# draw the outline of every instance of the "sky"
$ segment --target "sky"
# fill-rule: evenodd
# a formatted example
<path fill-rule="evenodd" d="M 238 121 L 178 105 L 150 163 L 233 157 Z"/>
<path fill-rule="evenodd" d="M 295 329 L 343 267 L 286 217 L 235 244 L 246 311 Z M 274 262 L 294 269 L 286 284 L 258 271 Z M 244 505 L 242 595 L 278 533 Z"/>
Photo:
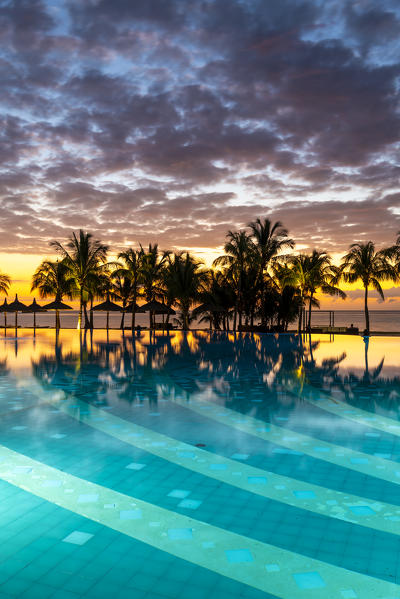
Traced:
<path fill-rule="evenodd" d="M 351 243 L 372 240 L 380 247 L 393 244 L 400 228 L 400 123 L 399 100 L 400 66 L 400 4 L 395 0 L 149 0 L 0 0 L 0 269 L 13 277 L 13 291 L 28 297 L 30 277 L 42 257 L 51 257 L 50 240 L 63 240 L 80 227 L 91 232 L 117 252 L 127 246 L 157 242 L 164 249 L 190 249 L 209 262 L 221 252 L 227 230 L 243 228 L 257 217 L 282 221 L 296 241 L 296 251 L 325 250 L 337 258 Z M 391 307 L 400 307 L 399 289 L 387 292 Z M 350 304 L 336 306 L 349 308 L 361 301 L 354 289 Z"/>

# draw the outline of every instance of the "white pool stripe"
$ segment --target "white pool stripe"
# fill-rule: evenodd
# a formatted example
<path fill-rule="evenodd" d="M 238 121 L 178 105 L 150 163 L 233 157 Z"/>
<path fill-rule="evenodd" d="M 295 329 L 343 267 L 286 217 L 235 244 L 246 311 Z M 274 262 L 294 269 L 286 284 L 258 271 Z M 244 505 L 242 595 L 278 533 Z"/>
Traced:
<path fill-rule="evenodd" d="M 64 413 L 71 417 L 126 443 L 205 476 L 215 479 L 260 496 L 315 513 L 394 534 L 400 534 L 400 507 L 383 502 L 371 500 L 301 481 L 294 478 L 281 475 L 212 453 L 128 421 L 87 403 L 67 395 L 61 391 L 46 390 L 32 382 L 31 391 L 39 394 Z"/>
<path fill-rule="evenodd" d="M 252 493 L 309 511 L 360 525 L 395 534 L 400 534 L 400 507 L 382 502 L 370 500 L 357 496 L 301 481 L 266 470 L 250 466 L 242 462 L 227 458 L 188 444 L 123 419 L 82 401 L 74 399 L 63 399 L 56 403 L 58 409 L 76 419 L 119 440 L 200 474 L 231 485 Z"/>
<path fill-rule="evenodd" d="M 20 488 L 57 505 L 184 560 L 283 599 L 298 599 L 311 596 L 316 599 L 342 599 L 347 596 L 363 599 L 400 599 L 400 588 L 395 584 L 341 568 L 254 540 L 193 519 L 73 476 L 0 446 L 0 478 Z"/>
<path fill-rule="evenodd" d="M 180 405 L 208 418 L 280 446 L 298 454 L 303 453 L 314 458 L 321 460 L 367 475 L 372 476 L 396 484 L 400 484 L 400 465 L 390 460 L 351 449 L 281 427 L 263 421 L 253 417 L 202 399 L 197 399 L 192 395 L 185 393 L 186 397 L 181 397 L 182 391 L 180 395 L 168 396 Z"/>
<path fill-rule="evenodd" d="M 311 404 L 331 413 L 346 419 L 396 436 L 400 436 L 400 423 L 391 418 L 376 414 L 367 411 L 353 406 L 335 397 L 330 396 L 325 392 L 312 387 L 311 385 L 306 385 L 296 384 L 294 380 L 291 384 L 283 385 L 286 390 Z"/>

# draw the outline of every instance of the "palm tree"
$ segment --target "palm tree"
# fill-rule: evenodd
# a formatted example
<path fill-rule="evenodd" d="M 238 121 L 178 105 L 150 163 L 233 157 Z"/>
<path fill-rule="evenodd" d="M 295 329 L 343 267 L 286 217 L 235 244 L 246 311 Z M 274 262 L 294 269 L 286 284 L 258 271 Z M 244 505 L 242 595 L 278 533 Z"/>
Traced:
<path fill-rule="evenodd" d="M 346 294 L 335 284 L 340 274 L 340 269 L 332 264 L 330 256 L 325 252 L 319 252 L 314 249 L 311 255 L 307 256 L 305 263 L 305 267 L 307 272 L 308 294 L 309 304 L 308 329 L 311 329 L 311 314 L 313 305 L 319 307 L 319 301 L 314 297 L 319 288 L 322 293 L 331 296 L 337 296 L 345 300 Z"/>
<path fill-rule="evenodd" d="M 296 288 L 299 299 L 298 324 L 298 333 L 301 333 L 303 324 L 302 321 L 303 312 L 305 304 L 309 291 L 309 281 L 308 277 L 309 263 L 309 257 L 305 253 L 293 256 L 289 256 L 287 260 L 291 267 L 287 274 L 287 284 Z"/>
<path fill-rule="evenodd" d="M 111 282 L 112 280 L 111 292 L 112 298 L 122 303 L 122 313 L 120 327 L 121 330 L 125 330 L 124 329 L 125 314 L 129 304 L 131 303 L 133 291 L 132 286 L 132 282 L 130 278 L 124 274 L 124 269 L 118 269 L 111 274 Z"/>
<path fill-rule="evenodd" d="M 158 248 L 158 244 L 152 245 L 150 243 L 146 252 L 141 245 L 140 252 L 141 272 L 143 291 L 147 303 L 159 298 L 162 299 L 165 294 L 165 290 L 163 286 L 163 270 L 166 265 L 168 256 L 170 252 L 166 251 L 160 252 Z M 149 321 L 150 329 L 152 329 L 154 325 L 154 315 L 151 310 L 149 313 Z"/>
<path fill-rule="evenodd" d="M 368 305 L 368 291 L 370 287 L 376 290 L 384 301 L 384 294 L 380 282 L 392 280 L 395 281 L 399 278 L 398 271 L 390 264 L 387 250 L 376 251 L 374 243 L 371 240 L 366 243 L 356 243 L 351 245 L 348 253 L 342 258 L 341 267 L 341 275 L 346 283 L 354 283 L 361 279 L 364 289 L 364 306 L 366 327 L 364 335 L 368 336 L 370 331 L 370 325 Z"/>
<path fill-rule="evenodd" d="M 264 277 L 270 263 L 285 249 L 290 249 L 294 247 L 294 241 L 289 238 L 287 229 L 283 227 L 282 223 L 278 221 L 273 224 L 270 220 L 266 218 L 262 221 L 258 218 L 248 225 L 251 230 L 251 235 L 258 260 L 258 286 L 261 291 L 261 322 L 265 327 L 266 321 L 266 315 L 264 309 L 267 285 Z"/>
<path fill-rule="evenodd" d="M 86 308 L 88 296 L 88 290 L 92 282 L 103 268 L 106 260 L 108 250 L 108 246 L 103 244 L 99 241 L 93 239 L 93 235 L 85 232 L 81 229 L 77 236 L 74 231 L 64 247 L 59 241 L 52 241 L 50 245 L 55 248 L 57 252 L 61 254 L 76 284 L 79 296 L 80 303 L 79 314 L 79 328 L 81 328 L 82 320 L 82 311 L 84 308 L 85 320 L 85 329 L 89 324 Z"/>
<path fill-rule="evenodd" d="M 49 260 L 43 260 L 36 270 L 32 278 L 31 292 L 38 288 L 40 297 L 44 299 L 50 296 L 55 296 L 55 302 L 61 302 L 64 295 L 71 299 L 75 290 L 75 284 L 70 275 L 70 270 L 64 261 L 58 261 L 53 262 Z M 60 322 L 59 311 L 56 309 L 56 329 L 60 328 Z"/>
<path fill-rule="evenodd" d="M 201 316 L 200 321 L 208 321 L 211 329 L 213 325 L 215 330 L 220 330 L 222 325 L 224 331 L 229 330 L 229 313 L 234 308 L 235 302 L 235 295 L 227 277 L 222 271 L 209 270 L 206 274 L 202 283 L 199 295 L 200 304 L 192 311 L 195 317 Z"/>
<path fill-rule="evenodd" d="M 142 258 L 143 252 L 131 248 L 122 252 L 118 255 L 118 259 L 123 259 L 124 266 L 120 268 L 116 271 L 117 273 L 130 281 L 131 287 L 132 317 L 131 327 L 133 332 L 135 328 L 135 323 L 137 299 L 139 297 L 141 278 L 141 274 Z"/>
<path fill-rule="evenodd" d="M 182 327 L 184 331 L 189 329 L 190 321 L 189 316 L 191 307 L 198 298 L 202 282 L 205 281 L 206 271 L 201 270 L 202 262 L 196 259 L 188 252 L 182 252 L 169 255 L 168 260 L 168 264 L 165 269 L 164 281 L 169 292 L 174 299 L 181 312 Z"/>
<path fill-rule="evenodd" d="M 7 274 L 1 273 L 0 274 L 0 293 L 5 293 L 3 294 L 8 295 L 8 291 L 11 283 L 11 279 Z"/>
<path fill-rule="evenodd" d="M 233 327 L 236 331 L 237 317 L 240 329 L 242 325 L 242 316 L 244 308 L 245 276 L 248 269 L 254 266 L 255 258 L 255 247 L 250 235 L 244 231 L 228 231 L 227 237 L 228 239 L 224 246 L 224 250 L 225 254 L 215 259 L 212 266 L 221 266 L 225 267 L 224 272 L 229 279 L 235 291 L 234 323 Z"/>

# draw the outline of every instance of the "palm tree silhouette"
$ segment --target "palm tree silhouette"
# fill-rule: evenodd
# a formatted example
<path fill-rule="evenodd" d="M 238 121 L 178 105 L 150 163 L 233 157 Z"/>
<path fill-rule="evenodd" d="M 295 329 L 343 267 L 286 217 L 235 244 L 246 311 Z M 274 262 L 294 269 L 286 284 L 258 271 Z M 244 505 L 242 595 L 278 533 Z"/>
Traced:
<path fill-rule="evenodd" d="M 244 306 L 244 295 L 245 289 L 244 284 L 245 274 L 248 268 L 253 267 L 255 263 L 256 254 L 255 247 L 250 235 L 245 231 L 228 231 L 227 236 L 228 240 L 224 246 L 224 250 L 225 254 L 215 259 L 213 263 L 214 266 L 221 266 L 225 267 L 225 273 L 229 278 L 235 292 L 234 322 L 233 327 L 236 331 L 237 320 L 240 329 L 242 325 L 242 317 Z"/>
<path fill-rule="evenodd" d="M 319 288 L 324 295 L 337 296 L 343 299 L 346 299 L 346 293 L 339 288 L 336 283 L 338 275 L 340 276 L 340 269 L 332 265 L 330 256 L 325 252 L 319 252 L 314 249 L 311 255 L 307 256 L 306 264 L 308 284 L 309 305 L 308 328 L 311 329 L 311 314 L 313 305 L 319 306 L 319 301 L 314 297 Z"/>
<path fill-rule="evenodd" d="M 168 263 L 165 269 L 164 281 L 169 292 L 174 299 L 181 312 L 182 324 L 183 330 L 188 330 L 190 325 L 189 316 L 189 312 L 192 305 L 198 298 L 202 282 L 205 282 L 206 275 L 206 271 L 201 269 L 203 263 L 195 258 L 188 252 L 170 254 L 168 258 Z"/>
<path fill-rule="evenodd" d="M 114 274 L 118 274 L 118 276 L 122 276 L 130 281 L 131 295 L 130 299 L 132 307 L 132 320 L 131 327 L 133 332 L 135 328 L 135 323 L 137 299 L 138 299 L 140 290 L 142 258 L 143 252 L 131 248 L 122 252 L 118 255 L 118 259 L 123 260 L 124 266 L 118 268 Z"/>
<path fill-rule="evenodd" d="M 364 289 L 364 300 L 365 322 L 366 324 L 365 333 L 368 337 L 370 330 L 370 323 L 368 305 L 368 292 L 370 287 L 376 290 L 384 301 L 384 294 L 380 282 L 392 280 L 395 281 L 398 279 L 398 271 L 390 264 L 387 251 L 385 250 L 376 251 L 374 243 L 371 240 L 366 243 L 360 243 L 352 244 L 348 253 L 342 258 L 341 267 L 341 275 L 344 281 L 348 283 L 354 283 L 361 279 Z"/>
<path fill-rule="evenodd" d="M 74 280 L 70 277 L 70 271 L 65 261 L 58 261 L 53 262 L 49 260 L 43 260 L 36 270 L 32 278 L 31 292 L 38 288 L 40 297 L 44 299 L 50 296 L 55 296 L 55 302 L 61 302 L 65 295 L 71 299 L 76 289 Z M 60 321 L 59 310 L 56 310 L 56 329 L 60 329 Z"/>
<path fill-rule="evenodd" d="M 267 287 L 267 282 L 265 279 L 266 272 L 269 265 L 283 249 L 290 249 L 294 247 L 294 241 L 289 238 L 287 229 L 283 227 L 282 223 L 278 221 L 273 224 L 270 220 L 266 218 L 262 221 L 258 218 L 248 225 L 251 230 L 251 234 L 258 259 L 258 268 L 257 285 L 261 291 L 261 324 L 266 326 L 266 316 L 264 308 L 265 302 L 265 295 Z"/>
<path fill-rule="evenodd" d="M 104 268 L 108 250 L 108 246 L 103 244 L 99 241 L 93 239 L 93 235 L 85 232 L 81 229 L 77 235 L 74 231 L 64 247 L 59 241 L 53 241 L 49 244 L 63 257 L 64 261 L 70 271 L 72 277 L 75 281 L 79 296 L 80 303 L 79 312 L 79 321 L 78 325 L 81 329 L 82 321 L 82 311 L 84 308 L 85 318 L 85 329 L 88 324 L 88 320 L 86 306 L 90 284 Z"/>
<path fill-rule="evenodd" d="M 149 244 L 147 252 L 141 247 L 141 266 L 143 293 L 148 303 L 164 296 L 165 292 L 163 285 L 163 271 L 166 264 L 169 251 L 159 251 L 158 244 L 153 245 Z M 154 314 L 150 309 L 149 316 L 149 321 L 150 329 L 152 329 L 154 325 Z"/>

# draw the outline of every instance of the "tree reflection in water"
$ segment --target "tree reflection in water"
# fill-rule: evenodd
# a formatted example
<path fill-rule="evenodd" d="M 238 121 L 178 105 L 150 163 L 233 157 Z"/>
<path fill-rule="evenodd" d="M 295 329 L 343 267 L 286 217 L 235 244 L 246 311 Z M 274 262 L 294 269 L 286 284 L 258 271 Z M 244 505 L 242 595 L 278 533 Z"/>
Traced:
<path fill-rule="evenodd" d="M 133 404 L 140 402 L 156 404 L 160 398 L 173 398 L 188 399 L 192 396 L 216 401 L 235 410 L 268 420 L 279 404 L 284 404 L 286 410 L 294 409 L 298 402 L 309 397 L 310 389 L 330 394 L 373 412 L 382 409 L 397 410 L 400 384 L 400 377 L 382 377 L 384 358 L 372 372 L 368 365 L 368 342 L 365 343 L 365 368 L 361 377 L 340 368 L 346 357 L 345 353 L 317 363 L 313 355 L 321 342 L 295 335 L 261 335 L 198 331 L 183 333 L 142 333 L 137 336 L 123 335 L 118 342 L 96 342 L 86 331 L 81 333 L 80 352 L 64 352 L 57 337 L 53 353 L 43 353 L 38 360 L 32 362 L 34 376 L 45 386 L 61 389 L 67 394 L 100 406 L 105 406 L 114 398 Z"/>

